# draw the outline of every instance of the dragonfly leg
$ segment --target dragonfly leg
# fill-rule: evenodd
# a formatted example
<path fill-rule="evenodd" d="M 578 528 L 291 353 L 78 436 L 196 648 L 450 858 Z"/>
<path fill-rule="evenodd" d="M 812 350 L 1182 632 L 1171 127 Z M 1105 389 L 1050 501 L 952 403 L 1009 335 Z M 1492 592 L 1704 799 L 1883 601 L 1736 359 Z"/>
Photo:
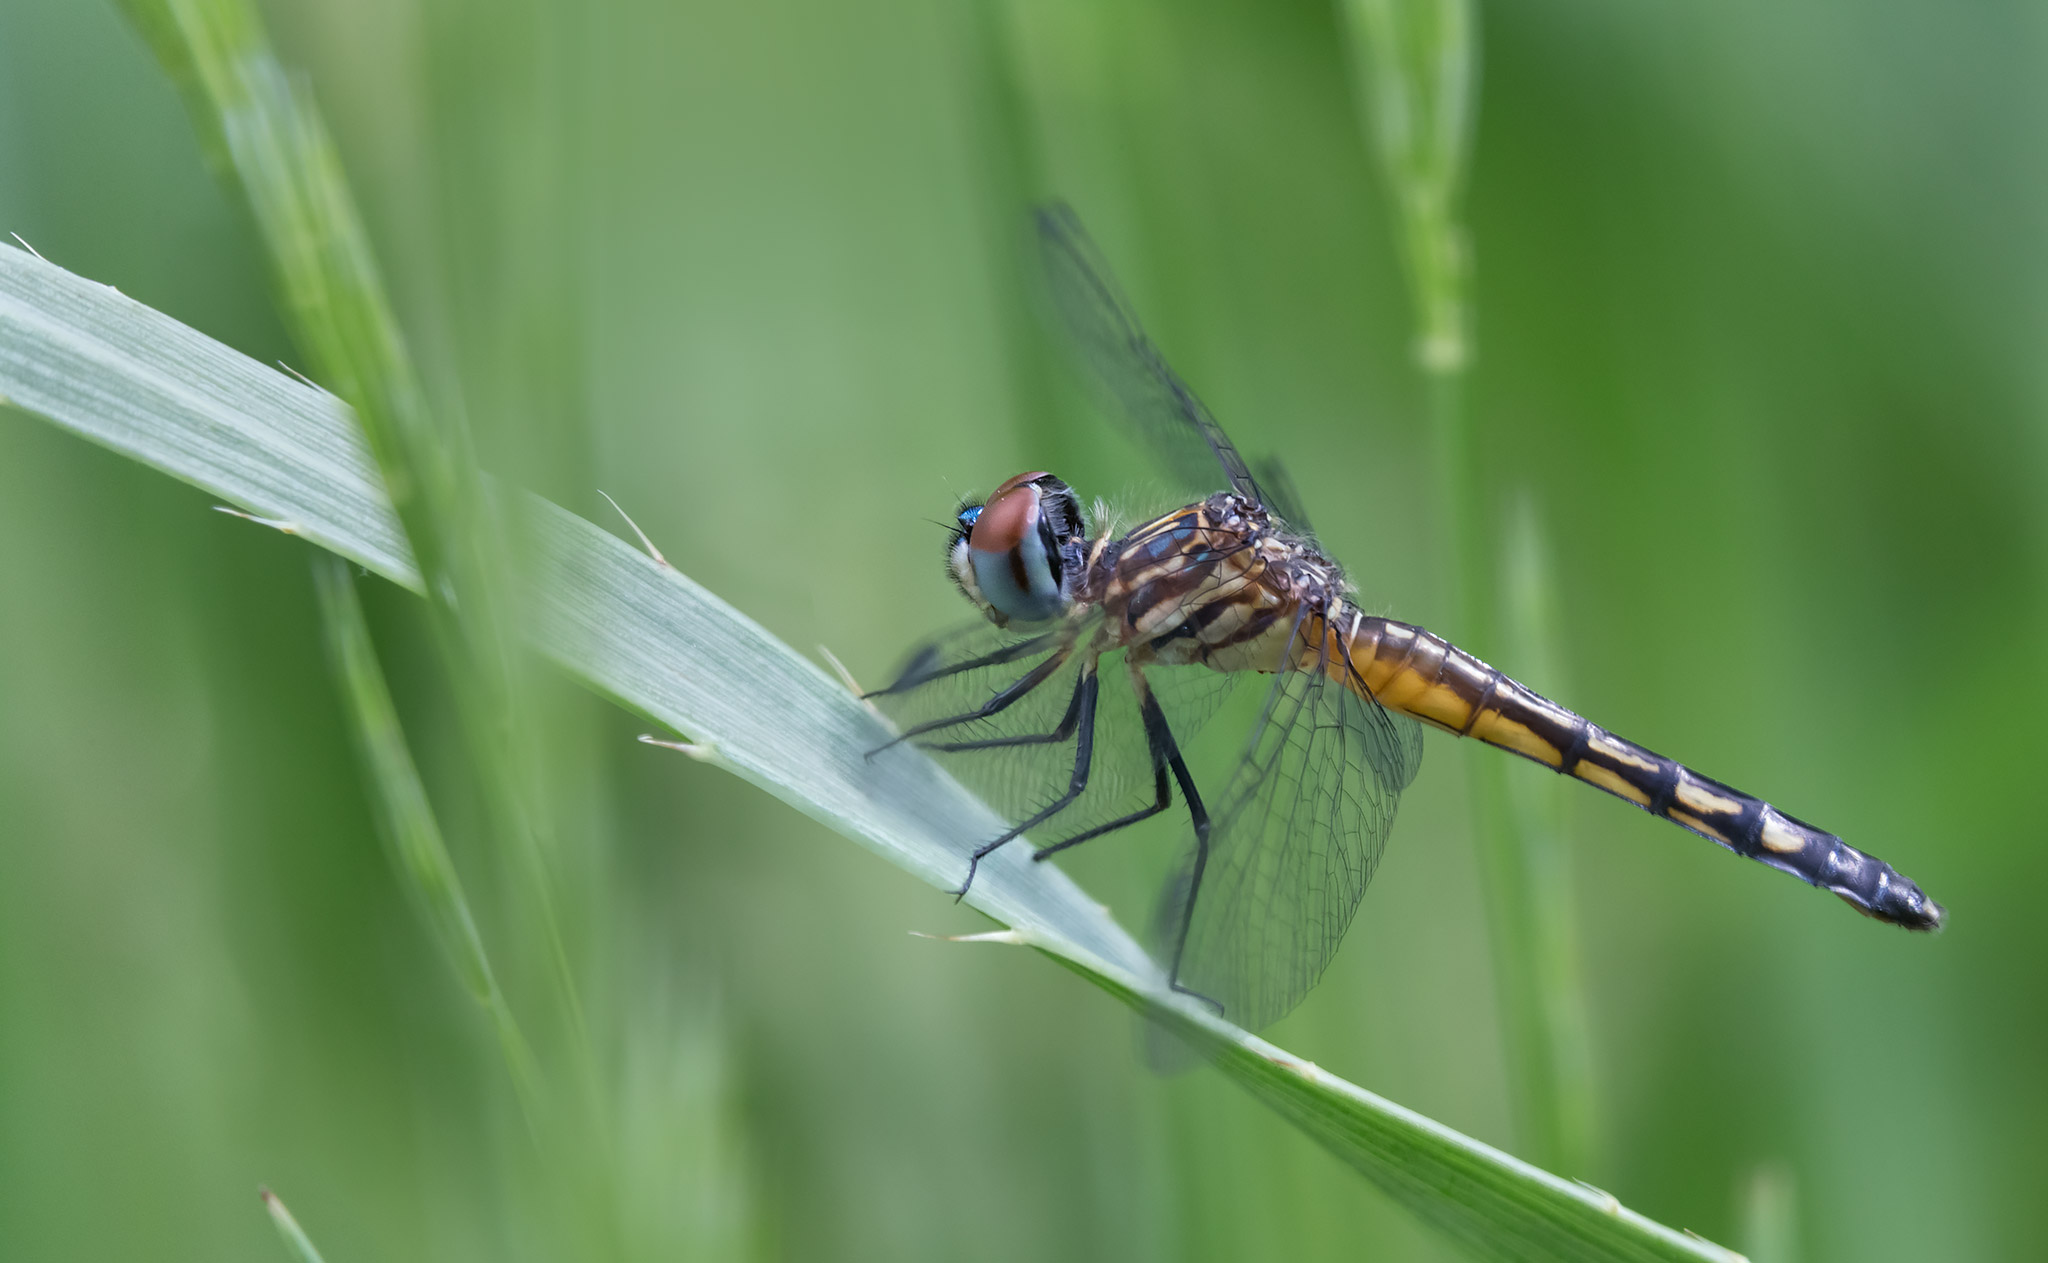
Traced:
<path fill-rule="evenodd" d="M 976 710 L 919 724 L 904 730 L 892 740 L 866 753 L 866 758 L 871 759 L 898 744 L 928 732 L 991 717 L 1013 704 L 1042 684 L 1064 666 L 1071 653 L 1071 648 L 1057 651 L 1045 661 L 996 694 Z"/>
<path fill-rule="evenodd" d="M 1140 687 L 1141 709 L 1149 739 L 1155 743 L 1187 802 L 1195 838 L 1195 852 L 1173 945 L 1168 977 L 1171 990 L 1190 996 L 1214 1007 L 1220 1016 L 1224 1007 L 1213 999 L 1181 984 L 1179 976 L 1193 914 L 1209 856 L 1210 817 L 1165 718 L 1149 688 Z"/>
<path fill-rule="evenodd" d="M 925 669 L 927 658 L 936 656 L 936 650 L 929 649 L 911 662 L 895 682 L 886 687 L 862 694 L 862 700 L 894 694 L 954 675 L 990 666 L 1001 665 L 1046 648 L 1055 637 L 1049 632 L 1001 648 L 991 653 L 936 669 Z"/>
<path fill-rule="evenodd" d="M 1165 810 L 1172 804 L 1169 771 L 1164 761 L 1156 761 L 1155 766 L 1155 802 L 1149 806 L 1038 850 L 1031 856 L 1036 861 L 1042 861 L 1059 852 L 1093 839 L 1140 822 Z"/>
<path fill-rule="evenodd" d="M 978 848 L 971 854 L 968 875 L 956 892 L 956 900 L 963 897 L 971 885 L 981 860 L 1002 846 L 1068 807 L 1086 790 L 1092 765 L 1096 709 L 1100 681 L 1092 661 L 1083 667 L 1083 676 L 1077 694 L 1079 702 L 1078 729 L 1074 767 L 1067 790 L 1055 801 Z"/>
<path fill-rule="evenodd" d="M 1077 680 L 1066 711 L 1056 727 L 1049 732 L 958 742 L 918 742 L 919 749 L 943 753 L 954 753 L 1032 745 L 1062 744 L 1071 738 L 1079 722 L 1084 691 L 1092 675 Z"/>
<path fill-rule="evenodd" d="M 1033 855 L 1034 861 L 1042 861 L 1056 853 L 1159 814 L 1171 804 L 1170 762 L 1179 758 L 1177 747 L 1160 709 L 1141 671 L 1134 667 L 1131 671 L 1133 687 L 1139 699 L 1148 748 L 1155 776 L 1155 799 L 1151 805 L 1038 850 Z M 1192 799 L 1196 813 L 1201 814 L 1199 797 Z"/>

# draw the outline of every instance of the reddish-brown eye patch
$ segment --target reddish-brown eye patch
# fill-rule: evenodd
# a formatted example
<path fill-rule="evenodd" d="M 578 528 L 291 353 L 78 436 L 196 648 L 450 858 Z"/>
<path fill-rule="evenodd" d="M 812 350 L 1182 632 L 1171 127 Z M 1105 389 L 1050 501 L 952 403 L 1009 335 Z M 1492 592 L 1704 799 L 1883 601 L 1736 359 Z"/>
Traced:
<path fill-rule="evenodd" d="M 1008 481 L 990 498 L 975 523 L 969 538 L 970 547 L 977 551 L 995 554 L 1007 553 L 1014 549 L 1035 526 L 1039 495 L 1037 488 L 1021 480 L 1039 476 L 1032 474 Z"/>
<path fill-rule="evenodd" d="M 1033 471 L 1017 475 L 1001 483 L 991 494 L 992 499 L 1020 486 L 1048 476 L 1046 471 Z"/>

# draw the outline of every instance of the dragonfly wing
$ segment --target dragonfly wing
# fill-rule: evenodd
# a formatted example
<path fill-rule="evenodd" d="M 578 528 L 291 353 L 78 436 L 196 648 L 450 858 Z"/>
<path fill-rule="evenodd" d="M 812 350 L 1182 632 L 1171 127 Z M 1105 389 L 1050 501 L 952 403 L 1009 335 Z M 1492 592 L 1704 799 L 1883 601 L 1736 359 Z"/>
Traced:
<path fill-rule="evenodd" d="M 1210 855 L 1196 886 L 1192 853 L 1161 896 L 1157 930 L 1170 963 L 1176 940 L 1181 941 L 1177 983 L 1221 1005 L 1225 1017 L 1251 1030 L 1263 1027 L 1291 1010 L 1316 983 L 1341 942 L 1380 858 L 1402 790 L 1413 778 L 1421 758 L 1421 725 L 1344 686 L 1329 670 L 1285 672 L 1277 677 L 1246 752 L 1236 768 L 1211 832 Z M 1350 664 L 1336 663 L 1334 674 L 1341 678 Z"/>
<path fill-rule="evenodd" d="M 1163 456 L 1174 473 L 1199 490 L 1211 489 L 1219 465 L 1231 488 L 1263 504 L 1267 502 L 1249 467 L 1215 419 L 1154 346 L 1096 247 L 1069 206 L 1057 202 L 1038 208 L 1037 222 L 1050 288 L 1057 308 L 1089 368 L 1118 403 L 1137 434 Z"/>

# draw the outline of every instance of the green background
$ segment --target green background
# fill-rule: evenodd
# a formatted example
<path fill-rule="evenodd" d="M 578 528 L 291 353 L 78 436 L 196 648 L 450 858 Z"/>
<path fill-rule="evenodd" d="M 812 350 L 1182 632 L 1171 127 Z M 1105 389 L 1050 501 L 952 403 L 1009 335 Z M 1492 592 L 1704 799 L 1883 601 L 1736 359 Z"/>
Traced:
<path fill-rule="evenodd" d="M 1322 4 L 569 3 L 273 3 L 275 37 L 327 112 L 436 403 L 465 413 L 490 466 L 593 518 L 616 495 L 681 567 L 795 645 L 823 644 L 872 682 L 916 635 L 960 619 L 931 520 L 1019 468 L 1055 468 L 1087 494 L 1121 495 L 1152 475 L 1049 378 L 1024 282 L 1025 207 L 1057 193 L 1087 217 L 1167 351 L 1249 450 L 1281 452 L 1368 608 L 1432 626 L 1609 727 L 1825 825 L 1894 862 L 1952 910 L 1946 935 L 1912 939 L 1588 790 L 1571 796 L 1568 834 L 1593 1036 L 1599 1143 L 1584 1177 L 1658 1220 L 1742 1247 L 1744 1190 L 1760 1170 L 1790 1175 L 1802 1258 L 2016 1258 L 2044 1236 L 2048 954 L 2029 909 L 2048 874 L 2038 791 L 2048 668 L 2043 162 L 2048 18 L 2023 3 L 1638 6 L 1607 0 L 1483 10 L 1483 90 L 1469 193 L 1479 353 L 1469 399 L 1494 523 L 1546 538 L 1562 649 L 1548 679 L 1445 621 L 1429 441 L 1386 200 L 1358 128 L 1336 16 Z M 1121 1009 L 1029 953 L 911 939 L 986 923 L 732 778 L 630 740 L 643 725 L 558 683 L 544 700 L 554 818 L 581 878 L 568 913 L 621 1179 L 564 1192 L 535 1160 L 495 1048 L 381 850 L 322 651 L 303 545 L 210 512 L 207 497 L 15 413 L 0 415 L 0 1247 L 10 1257 L 279 1258 L 253 1190 L 276 1187 L 330 1258 L 1455 1258 L 1379 1194 L 1214 1076 L 1149 1077 Z M 110 6 L 13 0 L 0 10 L 0 229 L 259 358 L 291 360 L 248 217 L 207 171 L 175 94 Z M 1443 1122 L 1516 1149 L 1460 761 L 1505 756 L 1437 738 L 1345 952 L 1276 1042 Z M 460 863 L 483 827 L 414 602 L 369 586 L 381 647 Z M 1173 838 L 1159 833 L 1065 865 L 1135 925 Z"/>

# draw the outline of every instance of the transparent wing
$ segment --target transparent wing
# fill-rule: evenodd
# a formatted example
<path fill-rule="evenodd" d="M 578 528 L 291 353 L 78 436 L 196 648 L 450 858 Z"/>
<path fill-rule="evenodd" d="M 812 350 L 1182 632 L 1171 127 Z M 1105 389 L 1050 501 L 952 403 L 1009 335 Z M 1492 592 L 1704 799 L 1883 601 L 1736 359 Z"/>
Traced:
<path fill-rule="evenodd" d="M 1341 658 L 1320 669 L 1279 674 L 1212 827 L 1209 858 L 1196 884 L 1192 853 L 1162 894 L 1157 922 L 1164 958 L 1171 965 L 1176 941 L 1182 941 L 1176 979 L 1181 986 L 1221 1004 L 1225 1017 L 1251 1030 L 1265 1026 L 1291 1010 L 1317 982 L 1345 933 L 1381 856 L 1402 789 L 1413 780 L 1421 758 L 1421 727 L 1414 719 L 1394 714 L 1342 683 L 1351 665 Z"/>
<path fill-rule="evenodd" d="M 1020 822 L 1058 799 L 1069 787 L 1075 766 L 1077 731 L 1060 732 L 1072 715 L 1094 623 L 1084 620 L 1055 631 L 1019 634 L 981 621 L 935 637 L 914 651 L 895 682 L 868 697 L 902 731 L 978 710 L 1039 671 L 1044 675 L 1016 700 L 990 715 L 910 737 L 1009 822 Z M 1102 655 L 1095 665 L 1099 678 L 1095 733 L 1087 787 L 1075 802 L 1032 832 L 1033 844 L 1045 846 L 1127 814 L 1154 799 L 1156 779 L 1136 697 L 1119 651 Z M 1147 672 L 1153 688 L 1176 731 L 1195 731 L 1214 713 L 1237 682 L 1234 677 L 1198 668 Z"/>
<path fill-rule="evenodd" d="M 1233 489 L 1264 504 L 1270 504 L 1247 464 L 1204 405 L 1170 367 L 1148 337 L 1099 252 L 1069 206 L 1057 202 L 1039 208 L 1036 220 L 1053 300 L 1089 368 L 1116 399 L 1134 429 L 1191 488 L 1213 490 L 1218 466 Z"/>

